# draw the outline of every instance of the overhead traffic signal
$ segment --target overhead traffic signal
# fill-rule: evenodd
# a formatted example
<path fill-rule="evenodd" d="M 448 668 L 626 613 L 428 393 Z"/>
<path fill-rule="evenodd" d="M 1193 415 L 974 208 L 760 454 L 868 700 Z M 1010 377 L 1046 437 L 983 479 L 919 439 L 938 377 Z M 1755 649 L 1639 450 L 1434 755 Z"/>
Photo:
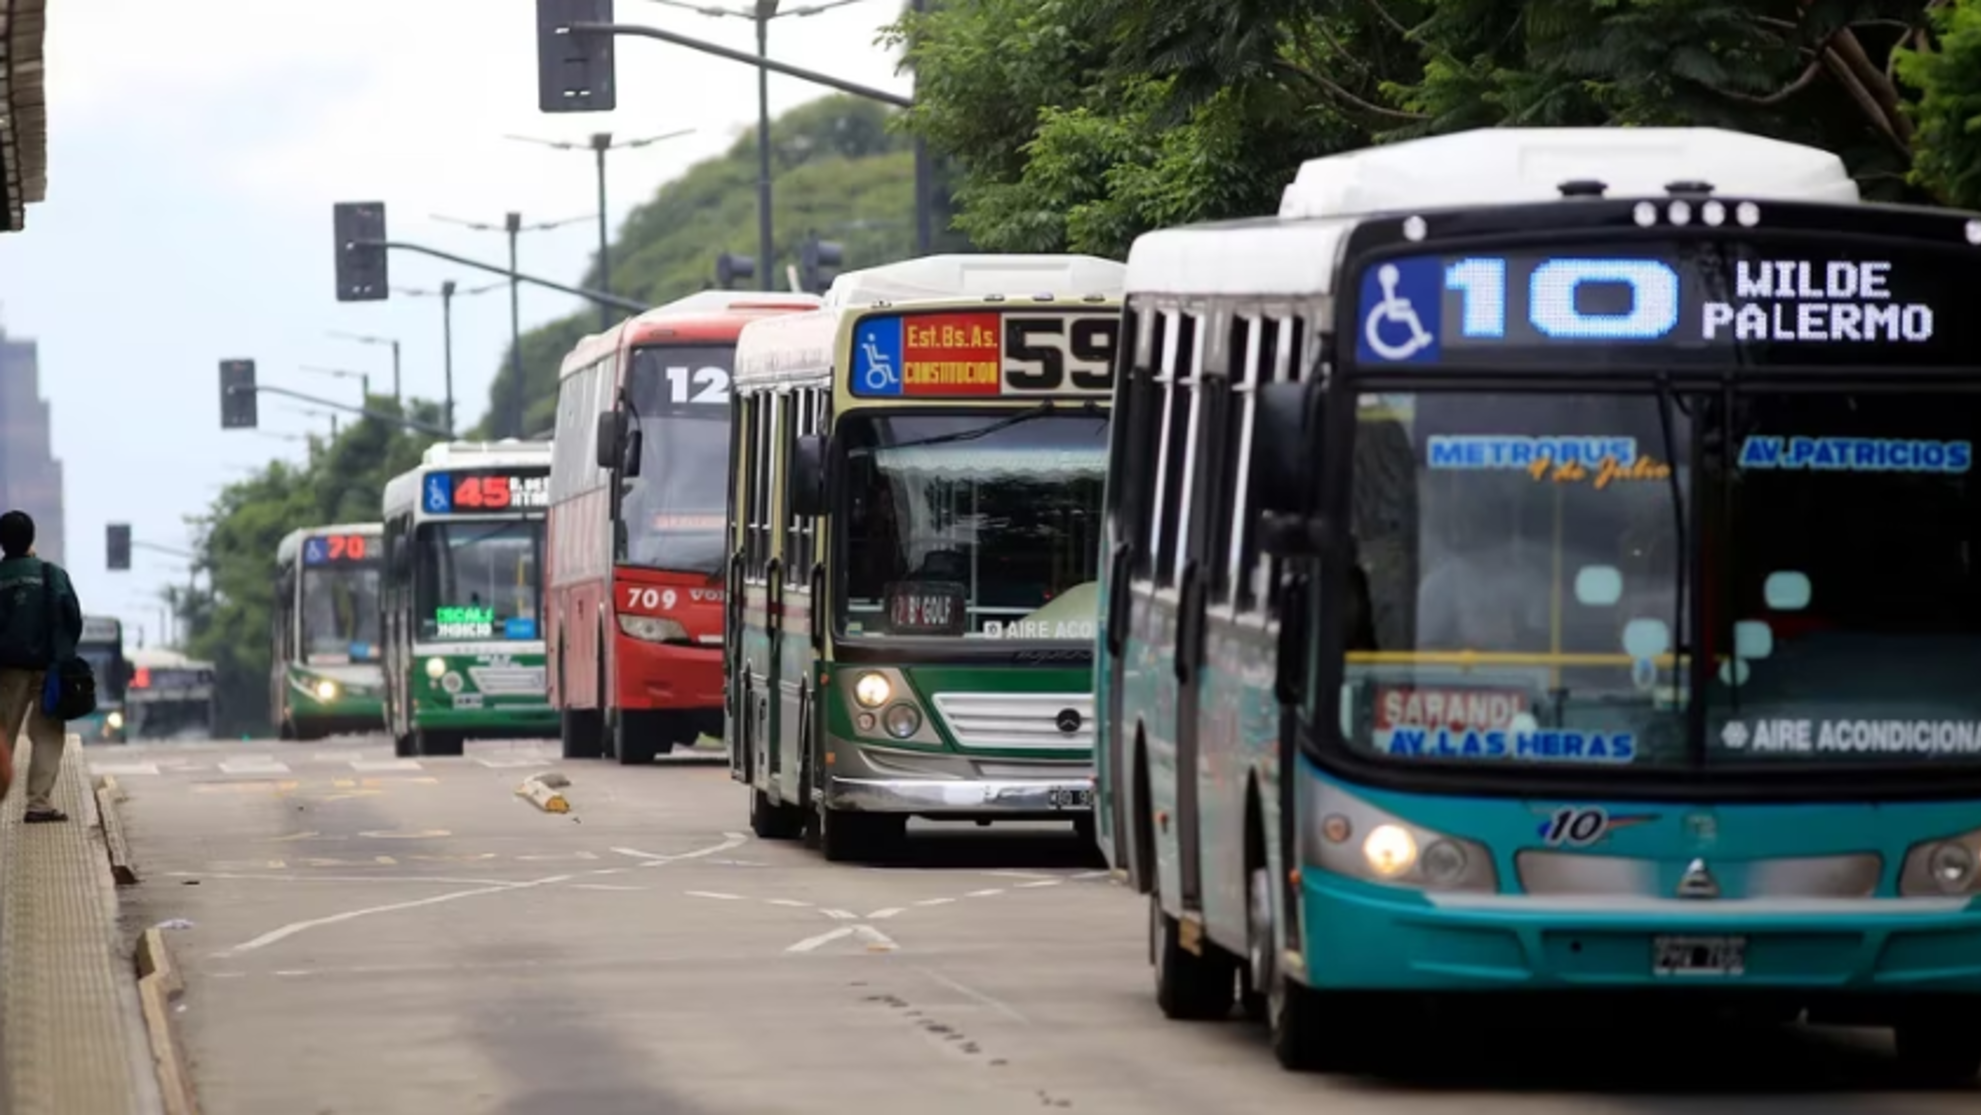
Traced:
<path fill-rule="evenodd" d="M 106 534 L 107 560 L 107 569 L 114 571 L 128 571 L 131 567 L 131 527 L 127 524 L 108 524 Z"/>
<path fill-rule="evenodd" d="M 336 301 L 344 302 L 385 300 L 389 295 L 386 240 L 386 218 L 384 202 L 334 203 Z"/>
<path fill-rule="evenodd" d="M 225 429 L 254 428 L 258 425 L 255 361 L 246 359 L 220 361 L 221 427 Z"/>
<path fill-rule="evenodd" d="M 616 106 L 614 35 L 599 33 L 576 34 L 568 30 L 573 23 L 613 23 L 613 0 L 537 0 L 537 44 L 539 79 L 539 109 L 545 113 L 611 112 Z"/>
<path fill-rule="evenodd" d="M 835 270 L 843 264 L 844 248 L 842 243 L 820 240 L 814 235 L 808 237 L 801 247 L 800 274 L 801 290 L 816 294 L 824 294 L 832 277 L 826 274 L 827 269 Z"/>
<path fill-rule="evenodd" d="M 756 271 L 755 260 L 751 257 L 725 252 L 718 256 L 716 267 L 716 275 L 717 285 L 724 289 L 735 289 L 736 282 L 752 280 Z"/>

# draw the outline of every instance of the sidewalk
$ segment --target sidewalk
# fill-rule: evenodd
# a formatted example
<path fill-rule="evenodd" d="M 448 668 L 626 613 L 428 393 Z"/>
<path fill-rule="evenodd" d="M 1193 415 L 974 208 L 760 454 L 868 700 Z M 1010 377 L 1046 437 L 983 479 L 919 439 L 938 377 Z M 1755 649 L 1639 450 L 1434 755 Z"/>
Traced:
<path fill-rule="evenodd" d="M 132 957 L 116 923 L 118 903 L 87 764 L 90 754 L 72 734 L 54 797 L 69 823 L 24 826 L 22 817 L 31 748 L 20 746 L 17 780 L 0 810 L 0 1115 L 147 1115 L 162 1108 L 140 1006 Z"/>

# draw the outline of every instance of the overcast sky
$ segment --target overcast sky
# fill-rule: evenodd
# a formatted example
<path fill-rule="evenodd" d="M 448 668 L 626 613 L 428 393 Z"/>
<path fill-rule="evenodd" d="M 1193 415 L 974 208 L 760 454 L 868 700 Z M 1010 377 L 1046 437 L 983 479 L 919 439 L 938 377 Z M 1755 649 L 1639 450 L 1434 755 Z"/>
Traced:
<path fill-rule="evenodd" d="M 55 449 L 66 470 L 67 558 L 88 613 L 118 615 L 157 638 L 159 588 L 186 576 L 170 557 L 138 550 L 131 573 L 104 571 L 104 524 L 130 521 L 139 540 L 186 548 L 186 516 L 203 512 L 220 486 L 273 457 L 303 458 L 301 443 L 218 427 L 217 360 L 255 358 L 261 382 L 355 403 L 357 383 L 296 370 L 307 364 L 373 372 L 373 391 L 390 390 L 390 350 L 325 336 L 343 330 L 401 339 L 406 394 L 440 399 L 443 386 L 440 300 L 395 295 L 389 303 L 338 304 L 333 297 L 330 205 L 337 200 L 385 200 L 392 237 L 500 263 L 504 237 L 431 220 L 431 213 L 498 224 L 509 209 L 540 222 L 595 213 L 591 156 L 505 140 L 505 133 L 575 141 L 605 129 L 630 139 L 693 127 L 695 135 L 611 156 L 609 210 L 614 227 L 659 184 L 726 148 L 757 118 L 753 69 L 652 40 L 619 41 L 619 111 L 601 116 L 544 116 L 536 110 L 533 0 L 181 0 L 90 0 L 51 7 L 47 44 L 50 144 L 48 201 L 29 208 L 26 232 L 0 236 L 0 329 L 39 342 L 43 396 L 51 402 Z M 773 58 L 905 94 L 911 85 L 873 40 L 899 0 L 864 0 L 836 10 L 772 22 Z M 507 287 L 455 302 L 455 389 L 461 426 L 479 420 L 509 332 Z M 750 20 L 717 18 L 650 0 L 618 0 L 616 17 L 752 51 Z M 521 270 L 575 283 L 596 245 L 592 222 L 523 236 Z M 435 290 L 446 277 L 473 288 L 496 278 L 417 255 L 393 253 L 392 285 Z M 305 404 L 263 396 L 263 429 L 293 434 L 330 427 Z M 524 287 L 524 329 L 572 311 L 574 300 Z M 818 87 L 773 75 L 773 113 L 824 94 Z M 741 9 L 747 0 L 706 0 Z"/>

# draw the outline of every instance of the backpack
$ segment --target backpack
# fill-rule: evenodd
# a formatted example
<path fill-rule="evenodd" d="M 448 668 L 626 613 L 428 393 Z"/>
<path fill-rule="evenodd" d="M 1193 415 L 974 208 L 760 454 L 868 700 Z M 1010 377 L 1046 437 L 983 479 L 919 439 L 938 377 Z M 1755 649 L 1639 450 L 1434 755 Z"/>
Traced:
<path fill-rule="evenodd" d="M 46 673 L 41 698 L 42 709 L 45 714 L 65 722 L 83 718 L 95 711 L 97 704 L 95 679 L 89 662 L 72 653 L 68 658 L 52 661 Z M 42 562 L 42 590 L 47 632 L 52 656 L 59 620 L 57 603 L 48 562 Z"/>

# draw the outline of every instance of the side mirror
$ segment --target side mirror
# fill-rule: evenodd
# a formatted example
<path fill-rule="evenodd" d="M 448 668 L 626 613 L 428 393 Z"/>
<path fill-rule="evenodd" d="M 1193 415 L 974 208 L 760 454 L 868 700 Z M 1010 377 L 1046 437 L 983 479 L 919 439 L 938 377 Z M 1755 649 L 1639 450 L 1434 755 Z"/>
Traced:
<path fill-rule="evenodd" d="M 800 516 L 811 517 L 823 514 L 827 501 L 826 463 L 829 443 L 826 435 L 807 435 L 797 439 L 794 451 L 790 458 L 787 494 L 791 513 Z"/>
<path fill-rule="evenodd" d="M 595 462 L 599 468 L 617 469 L 622 461 L 629 422 L 625 412 L 615 409 L 601 413 L 597 419 Z"/>
<path fill-rule="evenodd" d="M 622 474 L 625 478 L 637 478 L 640 474 L 643 451 L 643 431 L 635 427 L 625 434 L 625 447 Z"/>
<path fill-rule="evenodd" d="M 1312 492 L 1311 479 L 1316 470 L 1315 452 L 1320 416 L 1319 385 L 1296 383 L 1274 383 L 1261 386 L 1256 405 L 1254 435 L 1254 483 L 1260 499 L 1260 511 L 1267 513 L 1306 513 L 1310 508 Z"/>

